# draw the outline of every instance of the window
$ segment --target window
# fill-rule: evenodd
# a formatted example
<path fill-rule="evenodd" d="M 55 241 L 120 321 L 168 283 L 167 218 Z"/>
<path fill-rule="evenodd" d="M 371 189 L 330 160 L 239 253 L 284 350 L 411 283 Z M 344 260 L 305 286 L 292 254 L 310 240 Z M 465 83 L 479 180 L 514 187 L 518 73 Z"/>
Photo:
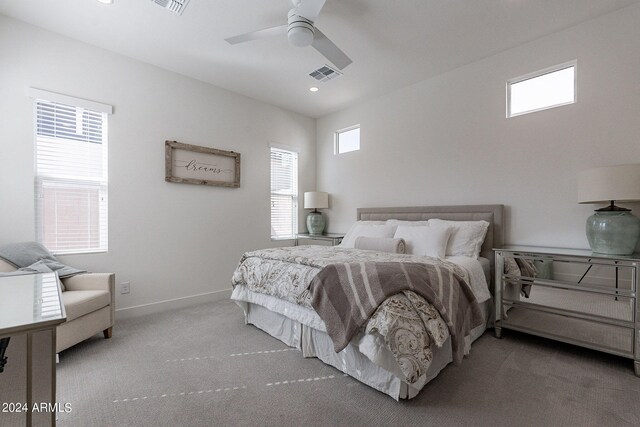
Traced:
<path fill-rule="evenodd" d="M 337 131 L 335 134 L 335 154 L 340 154 L 360 150 L 360 125 L 356 125 L 351 127 Z"/>
<path fill-rule="evenodd" d="M 35 191 L 36 231 L 37 239 L 51 251 L 58 254 L 107 251 L 108 162 L 107 149 L 107 114 L 112 107 L 64 96 L 33 89 L 30 92 L 35 101 L 35 148 L 36 152 Z"/>
<path fill-rule="evenodd" d="M 271 147 L 271 239 L 293 239 L 298 230 L 298 154 L 295 152 Z"/>
<path fill-rule="evenodd" d="M 574 61 L 514 79 L 507 82 L 507 117 L 510 117 L 565 105 L 574 103 L 576 99 L 576 62 Z"/>

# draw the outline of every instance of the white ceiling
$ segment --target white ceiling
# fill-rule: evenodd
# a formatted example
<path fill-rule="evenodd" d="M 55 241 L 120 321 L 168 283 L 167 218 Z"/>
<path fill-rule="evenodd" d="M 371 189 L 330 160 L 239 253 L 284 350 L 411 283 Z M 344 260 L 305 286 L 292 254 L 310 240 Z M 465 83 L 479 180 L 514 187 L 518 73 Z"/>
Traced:
<path fill-rule="evenodd" d="M 147 0 L 114 0 L 113 5 L 104 5 L 95 0 L 0 0 L 0 13 L 64 35 L 282 107 L 313 117 L 318 117 L 344 108 L 357 102 L 425 79 L 518 45 L 635 3 L 639 0 L 328 0 L 315 24 L 355 62 L 344 69 L 344 77 L 325 83 L 317 83 L 307 74 L 327 61 L 312 48 L 297 48 L 289 45 L 285 37 L 254 41 L 232 46 L 225 43 L 224 38 L 266 27 L 285 24 L 290 0 L 191 0 L 182 17 L 172 13 Z M 313 94 L 307 89 L 316 84 L 321 90 Z"/>

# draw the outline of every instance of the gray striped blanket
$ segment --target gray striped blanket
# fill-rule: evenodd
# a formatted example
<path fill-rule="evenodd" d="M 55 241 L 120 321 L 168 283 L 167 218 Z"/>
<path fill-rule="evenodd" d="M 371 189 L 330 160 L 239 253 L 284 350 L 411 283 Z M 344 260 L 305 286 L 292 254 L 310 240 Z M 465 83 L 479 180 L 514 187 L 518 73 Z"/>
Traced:
<path fill-rule="evenodd" d="M 413 291 L 421 296 L 436 308 L 447 325 L 451 334 L 454 363 L 460 363 L 464 355 L 464 337 L 474 328 L 483 323 L 483 317 L 476 299 L 469 285 L 451 269 L 432 264 L 396 262 L 361 262 L 330 264 L 322 269 L 313 280 L 310 288 L 312 295 L 311 304 L 324 322 L 328 333 L 334 344 L 334 350 L 338 352 L 345 348 L 353 336 L 364 326 L 375 311 L 388 297 L 404 291 Z"/>

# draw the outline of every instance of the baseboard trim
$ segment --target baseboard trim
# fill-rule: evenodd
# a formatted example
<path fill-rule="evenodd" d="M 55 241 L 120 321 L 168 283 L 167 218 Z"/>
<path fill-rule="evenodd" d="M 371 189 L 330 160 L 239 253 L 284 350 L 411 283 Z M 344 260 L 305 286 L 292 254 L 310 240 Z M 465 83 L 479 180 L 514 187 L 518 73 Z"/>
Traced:
<path fill-rule="evenodd" d="M 129 307 L 121 308 L 115 310 L 116 316 L 116 320 L 121 320 L 160 312 L 172 309 L 181 308 L 207 302 L 212 302 L 230 298 L 232 290 L 230 289 L 223 290 L 205 293 L 183 297 L 160 301 Z"/>

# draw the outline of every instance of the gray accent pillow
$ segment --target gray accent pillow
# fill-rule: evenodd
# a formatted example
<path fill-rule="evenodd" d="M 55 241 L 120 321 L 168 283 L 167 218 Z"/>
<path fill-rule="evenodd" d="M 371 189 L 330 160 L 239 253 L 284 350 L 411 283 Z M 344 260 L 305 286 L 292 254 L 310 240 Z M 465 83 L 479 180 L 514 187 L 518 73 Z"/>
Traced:
<path fill-rule="evenodd" d="M 12 272 L 0 272 L 0 277 L 12 276 L 33 274 L 38 273 L 49 273 L 53 272 L 46 264 L 45 262 L 41 260 L 29 266 L 21 268 Z M 66 291 L 64 285 L 59 279 L 58 281 L 62 291 Z"/>
<path fill-rule="evenodd" d="M 47 266 L 47 265 L 44 260 L 40 260 L 35 263 L 30 265 L 26 267 L 21 268 L 17 271 L 22 271 L 34 273 L 46 273 L 53 272 L 53 270 Z"/>
<path fill-rule="evenodd" d="M 11 264 L 20 269 L 25 268 L 31 268 L 40 261 L 52 271 L 56 271 L 60 279 L 70 277 L 79 274 L 88 272 L 85 270 L 80 270 L 61 263 L 41 244 L 36 242 L 21 242 L 0 246 L 0 257 Z M 30 272 L 42 272 L 33 270 Z M 39 265 L 34 268 L 41 268 Z"/>
<path fill-rule="evenodd" d="M 0 277 L 9 276 L 19 275 L 23 275 L 37 273 L 49 273 L 53 271 L 42 261 L 39 261 L 29 266 L 24 267 L 14 271 L 8 272 L 0 272 Z"/>
<path fill-rule="evenodd" d="M 401 238 L 386 238 L 374 237 L 358 236 L 355 241 L 355 249 L 371 250 L 381 252 L 404 254 L 406 253 L 406 246 L 405 241 Z"/>

